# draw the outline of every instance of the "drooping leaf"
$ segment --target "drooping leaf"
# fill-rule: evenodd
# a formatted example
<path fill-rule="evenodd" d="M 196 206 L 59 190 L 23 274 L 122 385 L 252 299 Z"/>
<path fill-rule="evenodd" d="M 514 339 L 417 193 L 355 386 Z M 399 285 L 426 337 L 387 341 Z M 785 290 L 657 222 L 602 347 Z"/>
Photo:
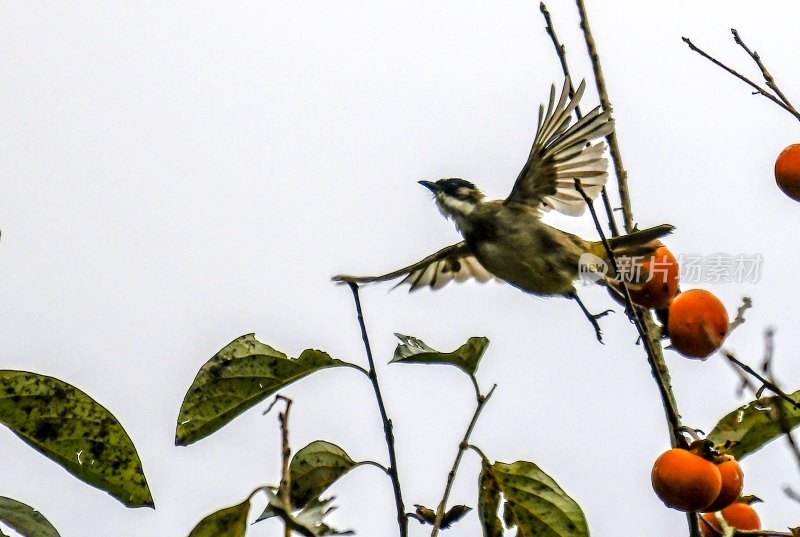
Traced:
<path fill-rule="evenodd" d="M 443 529 L 449 529 L 454 524 L 463 518 L 468 513 L 473 509 L 465 505 L 455 505 L 444 514 L 440 527 Z"/>
<path fill-rule="evenodd" d="M 290 463 L 290 494 L 294 508 L 302 508 L 311 500 L 319 496 L 332 484 L 346 473 L 360 464 L 352 460 L 346 452 L 337 445 L 319 440 L 311 443 L 298 451 L 293 457 Z"/>
<path fill-rule="evenodd" d="M 322 351 L 307 349 L 296 359 L 289 358 L 284 354 L 256 340 L 253 334 L 247 334 L 236 339 L 221 350 L 202 366 L 188 391 L 180 408 L 176 433 L 175 445 L 186 446 L 215 432 L 245 411 L 291 383 L 319 370 L 332 367 L 352 365 L 346 362 L 334 359 Z"/>
<path fill-rule="evenodd" d="M 488 339 L 484 337 L 472 337 L 463 345 L 454 351 L 449 353 L 440 352 L 430 347 L 422 341 L 413 337 L 400 334 L 395 334 L 401 341 L 395 350 L 393 359 L 389 363 L 448 364 L 456 367 L 473 377 L 475 376 L 479 363 L 489 343 Z"/>
<path fill-rule="evenodd" d="M 432 509 L 420 504 L 414 504 L 415 509 L 414 516 L 420 523 L 425 524 L 434 525 L 436 517 L 436 512 Z"/>
<path fill-rule="evenodd" d="M 247 518 L 250 507 L 250 498 L 241 503 L 215 512 L 207 516 L 200 521 L 191 532 L 188 537 L 244 537 L 245 535 Z"/>
<path fill-rule="evenodd" d="M 280 517 L 288 528 L 306 537 L 322 537 L 342 535 L 351 535 L 355 532 L 349 531 L 339 532 L 323 522 L 324 517 L 335 509 L 331 504 L 334 498 L 321 499 L 317 497 L 313 498 L 297 513 L 287 512 L 284 508 L 276 487 L 267 487 L 263 489 L 268 498 L 268 504 L 265 510 L 258 518 L 256 522 L 275 517 Z"/>
<path fill-rule="evenodd" d="M 783 409 L 786 425 L 790 430 L 800 425 L 800 408 L 794 408 L 791 404 L 776 396 L 753 401 L 733 411 L 721 419 L 709 434 L 707 438 L 716 444 L 723 444 L 727 441 L 739 442 L 727 452 L 737 459 L 741 459 L 754 452 L 784 433 L 784 429 L 779 419 L 779 407 Z M 800 401 L 800 390 L 789 396 L 796 401 Z"/>
<path fill-rule="evenodd" d="M 484 537 L 503 537 L 504 531 L 502 522 L 498 516 L 498 512 L 501 500 L 501 495 L 499 486 L 493 474 L 491 464 L 487 461 L 483 459 L 479 482 L 478 514 L 483 532 Z"/>
<path fill-rule="evenodd" d="M 448 529 L 466 515 L 472 509 L 465 505 L 456 505 L 445 512 L 438 527 L 443 530 Z M 435 525 L 437 516 L 437 512 L 423 505 L 418 504 L 414 504 L 415 510 L 413 514 L 409 513 L 408 516 L 417 520 L 422 524 Z"/>
<path fill-rule="evenodd" d="M 510 526 L 517 526 L 517 537 L 543 536 L 560 537 L 588 537 L 589 533 L 584 514 L 576 502 L 565 493 L 553 479 L 531 462 L 519 461 L 511 464 L 496 462 L 491 467 L 491 472 L 498 487 L 505 498 L 506 519 Z"/>
<path fill-rule="evenodd" d="M 324 517 L 335 509 L 331 504 L 335 498 L 331 497 L 326 499 L 314 498 L 297 514 L 290 519 L 290 528 L 307 537 L 322 537 L 344 535 L 352 535 L 355 533 L 350 530 L 340 532 L 332 528 L 323 522 Z"/>
<path fill-rule="evenodd" d="M 268 486 L 263 489 L 267 496 L 268 502 L 264 510 L 254 522 L 260 522 L 267 519 L 277 517 L 285 518 L 285 511 L 282 506 L 282 503 L 278 495 L 278 487 Z"/>
<path fill-rule="evenodd" d="M 0 520 L 7 525 L 21 534 L 25 537 L 59 537 L 58 532 L 42 514 L 27 505 L 12 499 L 4 497 L 0 497 Z"/>
<path fill-rule="evenodd" d="M 83 481 L 108 493 L 128 507 L 153 507 L 153 502 L 137 452 L 126 431 L 110 412 L 82 391 L 58 379 L 29 372 L 4 370 L 0 374 L 0 422 L 7 426 L 24 441 Z"/>

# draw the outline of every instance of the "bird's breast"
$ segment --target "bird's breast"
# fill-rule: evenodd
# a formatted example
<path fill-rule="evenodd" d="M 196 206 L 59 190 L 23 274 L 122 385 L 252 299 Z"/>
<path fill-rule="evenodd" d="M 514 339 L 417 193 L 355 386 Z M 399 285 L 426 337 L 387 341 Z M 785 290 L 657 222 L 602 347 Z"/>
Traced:
<path fill-rule="evenodd" d="M 536 218 L 509 218 L 501 212 L 494 219 L 479 222 L 464 233 L 465 239 L 473 252 L 484 267 L 496 276 L 521 289 L 539 295 L 549 295 L 566 294 L 575 289 L 573 283 L 578 277 L 578 259 L 583 252 L 573 242 L 561 240 L 560 232 L 542 223 Z"/>

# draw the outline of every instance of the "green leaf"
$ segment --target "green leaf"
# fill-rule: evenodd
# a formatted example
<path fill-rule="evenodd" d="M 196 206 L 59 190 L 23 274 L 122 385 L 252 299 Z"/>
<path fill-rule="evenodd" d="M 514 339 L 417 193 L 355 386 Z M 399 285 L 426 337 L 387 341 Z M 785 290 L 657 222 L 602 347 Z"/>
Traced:
<path fill-rule="evenodd" d="M 319 496 L 332 484 L 342 476 L 352 469 L 361 464 L 354 461 L 337 445 L 327 442 L 318 440 L 311 443 L 298 451 L 293 457 L 290 463 L 290 494 L 294 508 L 302 508 L 311 500 Z"/>
<path fill-rule="evenodd" d="M 30 507 L 22 503 L 12 499 L 4 497 L 0 497 L 0 520 L 7 525 L 21 534 L 25 537 L 60 537 L 56 530 L 42 514 Z"/>
<path fill-rule="evenodd" d="M 346 362 L 333 359 L 326 353 L 316 350 L 306 350 L 296 359 L 290 359 L 284 354 L 256 340 L 252 333 L 238 338 L 226 346 L 202 366 L 188 391 L 180 408 L 175 441 L 176 445 L 189 445 L 215 432 L 245 411 L 291 383 L 321 369 L 340 366 L 353 366 Z"/>
<path fill-rule="evenodd" d="M 394 356 L 390 363 L 448 364 L 457 367 L 472 377 L 475 376 L 479 363 L 489 343 L 488 339 L 484 337 L 472 337 L 463 345 L 454 351 L 449 353 L 440 352 L 430 347 L 422 341 L 416 338 L 396 333 L 395 336 L 401 340 L 394 352 Z"/>
<path fill-rule="evenodd" d="M 153 502 L 136 449 L 125 430 L 111 413 L 85 393 L 58 379 L 24 371 L 1 370 L 0 375 L 0 422 L 7 426 L 24 441 L 83 481 L 108 493 L 128 507 L 153 507 Z"/>
<path fill-rule="evenodd" d="M 199 522 L 191 532 L 188 537 L 244 537 L 246 529 L 246 521 L 250 507 L 250 498 L 237 505 L 220 510 L 209 515 Z"/>
<path fill-rule="evenodd" d="M 506 501 L 505 508 L 508 522 L 518 528 L 517 537 L 543 536 L 562 537 L 589 537 L 589 531 L 584 515 L 578 504 L 563 491 L 553 479 L 531 462 L 519 461 L 511 464 L 496 462 L 491 467 L 491 472 L 498 487 Z"/>
<path fill-rule="evenodd" d="M 482 469 L 480 474 L 479 485 L 478 514 L 483 532 L 484 537 L 503 537 L 504 531 L 502 523 L 498 515 L 498 511 L 501 500 L 501 495 L 498 484 L 493 474 L 491 465 L 485 458 L 482 463 Z"/>
<path fill-rule="evenodd" d="M 779 420 L 779 407 L 783 409 L 787 425 L 790 430 L 800 425 L 800 408 L 796 409 L 789 403 L 779 397 L 775 396 L 753 401 L 733 411 L 720 420 L 706 438 L 718 445 L 723 444 L 727 441 L 739 442 L 727 452 L 737 459 L 741 459 L 756 451 L 785 432 Z M 800 401 L 800 390 L 789 396 L 796 401 Z"/>

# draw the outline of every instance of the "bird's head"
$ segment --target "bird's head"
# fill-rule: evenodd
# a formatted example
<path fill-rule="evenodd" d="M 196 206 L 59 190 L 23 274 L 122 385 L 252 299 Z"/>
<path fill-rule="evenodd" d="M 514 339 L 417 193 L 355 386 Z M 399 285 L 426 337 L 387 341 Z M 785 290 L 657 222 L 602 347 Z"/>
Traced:
<path fill-rule="evenodd" d="M 457 178 L 439 179 L 435 182 L 423 180 L 418 182 L 433 192 L 438 207 L 444 216 L 455 219 L 467 216 L 471 213 L 473 209 L 479 205 L 484 197 L 483 193 L 472 183 L 462 179 Z"/>

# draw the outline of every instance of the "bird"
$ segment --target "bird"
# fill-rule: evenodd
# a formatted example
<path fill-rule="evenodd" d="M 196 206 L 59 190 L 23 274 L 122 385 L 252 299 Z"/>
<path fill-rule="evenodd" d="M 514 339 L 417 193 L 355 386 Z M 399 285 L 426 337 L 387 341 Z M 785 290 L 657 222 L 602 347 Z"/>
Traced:
<path fill-rule="evenodd" d="M 446 178 L 435 181 L 423 180 L 418 183 L 432 192 L 436 205 L 445 218 L 452 220 L 463 239 L 403 268 L 377 276 L 336 275 L 333 281 L 355 284 L 377 282 L 403 278 L 397 285 L 409 283 L 411 292 L 426 286 L 436 290 L 451 282 L 500 280 L 535 296 L 560 296 L 576 301 L 594 329 L 597 338 L 602 344 L 602 335 L 598 319 L 612 310 L 592 315 L 578 296 L 575 283 L 579 278 L 580 265 L 586 255 L 608 268 L 610 260 L 602 241 L 590 241 L 546 224 L 542 220 L 543 214 L 551 209 L 570 216 L 582 216 L 587 206 L 581 190 L 592 200 L 602 191 L 608 177 L 605 142 L 591 143 L 611 133 L 615 127 L 611 112 L 597 107 L 572 124 L 572 115 L 585 91 L 585 80 L 581 83 L 570 98 L 571 81 L 567 76 L 557 100 L 555 84 L 551 87 L 548 107 L 540 106 L 536 134 L 527 159 L 506 199 L 489 201 L 473 182 L 460 178 Z M 607 239 L 614 257 L 626 256 L 630 259 L 655 252 L 657 239 L 672 232 L 673 226 L 665 224 Z M 612 270 L 607 270 L 592 279 L 601 284 L 616 284 L 619 276 Z"/>

